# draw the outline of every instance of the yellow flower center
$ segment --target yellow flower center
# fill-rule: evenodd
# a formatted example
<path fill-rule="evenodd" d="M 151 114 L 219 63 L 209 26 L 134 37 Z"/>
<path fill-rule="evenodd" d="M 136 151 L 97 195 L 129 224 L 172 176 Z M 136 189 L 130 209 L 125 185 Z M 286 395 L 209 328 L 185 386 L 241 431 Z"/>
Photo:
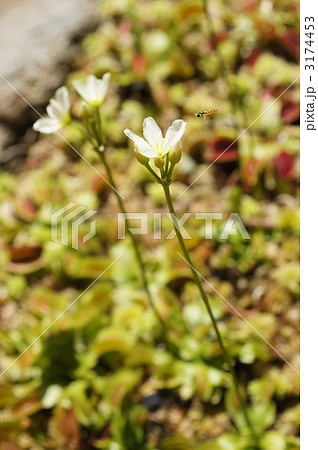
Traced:
<path fill-rule="evenodd" d="M 161 156 L 164 151 L 165 147 L 164 143 L 164 139 L 163 138 L 161 142 L 156 142 L 154 147 L 154 151 L 156 152 L 159 157 L 161 157 Z"/>

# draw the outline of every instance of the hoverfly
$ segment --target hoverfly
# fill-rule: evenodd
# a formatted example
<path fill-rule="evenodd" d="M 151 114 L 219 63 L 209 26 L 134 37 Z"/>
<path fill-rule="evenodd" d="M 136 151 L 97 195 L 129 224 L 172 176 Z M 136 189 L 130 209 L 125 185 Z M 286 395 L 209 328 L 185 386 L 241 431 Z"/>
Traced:
<path fill-rule="evenodd" d="M 218 113 L 218 109 L 211 109 L 206 111 L 202 110 L 197 113 L 196 114 L 197 117 L 204 117 L 215 114 L 217 111 Z"/>

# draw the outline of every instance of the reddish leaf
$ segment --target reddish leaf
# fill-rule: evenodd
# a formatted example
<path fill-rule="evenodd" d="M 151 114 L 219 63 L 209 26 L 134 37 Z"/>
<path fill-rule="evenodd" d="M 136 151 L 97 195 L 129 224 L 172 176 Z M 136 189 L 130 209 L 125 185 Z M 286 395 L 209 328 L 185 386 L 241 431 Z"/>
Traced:
<path fill-rule="evenodd" d="M 288 29 L 282 37 L 280 37 L 279 42 L 282 47 L 294 58 L 298 60 L 300 52 L 300 42 L 299 35 L 294 30 Z"/>
<path fill-rule="evenodd" d="M 277 172 L 280 177 L 284 179 L 290 179 L 292 176 L 293 163 L 293 159 L 291 155 L 288 153 L 283 151 L 276 157 L 274 162 L 276 169 Z"/>
<path fill-rule="evenodd" d="M 296 104 L 291 101 L 286 101 L 283 105 L 281 114 L 283 123 L 286 124 L 290 124 L 294 122 L 299 119 L 300 115 L 300 105 Z"/>
<path fill-rule="evenodd" d="M 42 405 L 40 400 L 39 399 L 36 395 L 32 395 L 32 396 L 27 397 L 18 402 L 14 407 L 14 412 L 18 417 L 22 417 L 30 415 L 42 409 Z"/>
<path fill-rule="evenodd" d="M 29 222 L 33 222 L 35 219 L 37 211 L 36 207 L 29 198 L 17 198 L 15 203 L 16 211 L 17 216 L 23 220 Z"/>
<path fill-rule="evenodd" d="M 238 153 L 237 142 L 233 143 L 234 139 L 230 139 L 227 137 L 220 137 L 211 142 L 210 146 L 212 150 L 211 154 L 207 155 L 207 161 L 213 161 L 218 160 L 215 162 L 223 163 L 237 161 L 238 159 Z"/>
<path fill-rule="evenodd" d="M 262 55 L 262 53 L 261 51 L 257 49 L 253 49 L 253 50 L 249 56 L 248 57 L 246 61 L 246 62 L 249 66 L 253 66 L 261 55 Z"/>
<path fill-rule="evenodd" d="M 143 55 L 141 54 L 136 54 L 133 59 L 132 65 L 133 71 L 138 78 L 143 78 L 145 74 L 146 70 L 146 61 Z"/>
<path fill-rule="evenodd" d="M 73 448 L 77 448 L 75 446 L 79 441 L 80 431 L 80 427 L 75 415 L 73 409 L 68 410 L 64 409 L 59 409 L 58 411 L 57 420 L 58 428 L 66 443 L 70 445 L 72 444 Z"/>
<path fill-rule="evenodd" d="M 40 256 L 42 252 L 42 247 L 40 246 L 25 246 L 23 247 L 17 248 L 13 248 L 13 247 L 9 249 L 10 257 L 11 262 L 17 263 L 21 263 L 32 262 L 38 259 Z"/>

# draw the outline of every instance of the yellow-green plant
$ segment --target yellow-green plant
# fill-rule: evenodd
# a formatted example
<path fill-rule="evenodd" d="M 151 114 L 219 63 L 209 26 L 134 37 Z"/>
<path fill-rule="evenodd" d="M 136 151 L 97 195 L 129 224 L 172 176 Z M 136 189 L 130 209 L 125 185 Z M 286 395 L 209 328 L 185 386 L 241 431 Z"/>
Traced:
<path fill-rule="evenodd" d="M 253 428 L 247 410 L 244 398 L 233 365 L 223 341 L 208 298 L 205 292 L 199 275 L 193 264 L 192 260 L 184 241 L 176 214 L 170 190 L 170 186 L 174 179 L 173 174 L 175 167 L 179 162 L 182 156 L 181 139 L 185 131 L 186 123 L 180 119 L 174 121 L 167 131 L 164 138 L 160 128 L 152 117 L 147 117 L 143 124 L 143 132 L 145 139 L 140 137 L 127 128 L 123 131 L 134 143 L 134 148 L 137 159 L 150 173 L 156 181 L 162 186 L 175 231 L 186 262 L 189 266 L 194 280 L 198 287 L 202 300 L 205 305 L 222 352 L 225 364 L 233 379 L 233 385 L 247 426 L 254 436 Z M 73 86 L 84 102 L 82 107 L 81 122 L 73 121 L 70 112 L 70 102 L 68 92 L 66 87 L 59 88 L 47 107 L 48 117 L 43 117 L 34 124 L 34 130 L 47 134 L 56 132 L 67 124 L 72 123 L 80 128 L 98 155 L 105 169 L 117 199 L 119 207 L 125 218 L 126 227 L 131 239 L 137 261 L 141 272 L 143 284 L 148 296 L 150 304 L 162 326 L 164 339 L 169 347 L 176 353 L 176 347 L 169 339 L 166 332 L 166 327 L 157 310 L 150 288 L 144 262 L 135 237 L 130 229 L 126 210 L 116 185 L 111 168 L 106 157 L 106 142 L 103 132 L 100 111 L 100 107 L 104 100 L 110 81 L 110 74 L 105 74 L 101 80 L 92 75 L 87 78 L 86 83 L 74 81 Z"/>

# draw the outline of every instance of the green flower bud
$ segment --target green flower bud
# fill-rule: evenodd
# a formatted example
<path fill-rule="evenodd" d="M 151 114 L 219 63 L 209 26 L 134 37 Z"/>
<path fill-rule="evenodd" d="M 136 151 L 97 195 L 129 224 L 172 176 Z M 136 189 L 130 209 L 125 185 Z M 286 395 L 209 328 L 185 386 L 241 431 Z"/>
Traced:
<path fill-rule="evenodd" d="M 164 164 L 163 158 L 159 157 L 155 157 L 157 158 L 154 158 L 154 163 L 156 167 L 160 169 L 161 168 L 163 168 Z"/>
<path fill-rule="evenodd" d="M 182 147 L 180 141 L 171 148 L 168 154 L 169 161 L 173 164 L 177 164 L 180 160 L 182 155 Z"/>
<path fill-rule="evenodd" d="M 149 162 L 149 158 L 145 156 L 140 153 L 137 146 L 136 145 L 134 149 L 136 157 L 138 162 L 143 165 L 147 165 Z"/>

